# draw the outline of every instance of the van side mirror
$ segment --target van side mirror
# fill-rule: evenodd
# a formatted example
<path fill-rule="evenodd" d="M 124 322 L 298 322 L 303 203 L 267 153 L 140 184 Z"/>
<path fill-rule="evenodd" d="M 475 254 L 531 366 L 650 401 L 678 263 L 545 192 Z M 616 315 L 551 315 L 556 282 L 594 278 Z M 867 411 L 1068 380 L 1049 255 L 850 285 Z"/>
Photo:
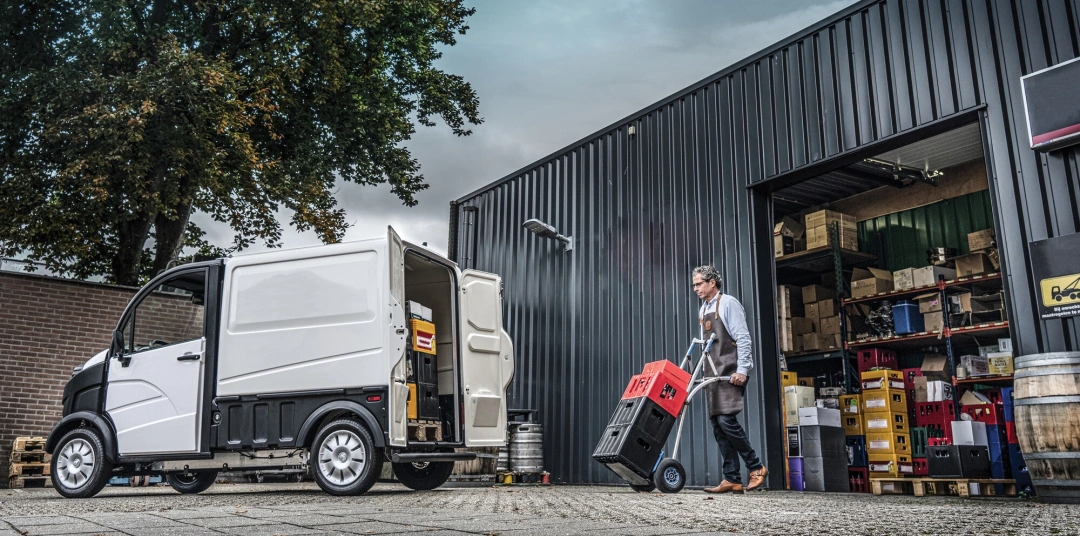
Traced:
<path fill-rule="evenodd" d="M 117 357 L 123 367 L 127 367 L 132 357 L 123 355 L 125 346 L 123 332 L 120 330 L 114 330 L 112 341 L 110 347 L 110 356 Z"/>

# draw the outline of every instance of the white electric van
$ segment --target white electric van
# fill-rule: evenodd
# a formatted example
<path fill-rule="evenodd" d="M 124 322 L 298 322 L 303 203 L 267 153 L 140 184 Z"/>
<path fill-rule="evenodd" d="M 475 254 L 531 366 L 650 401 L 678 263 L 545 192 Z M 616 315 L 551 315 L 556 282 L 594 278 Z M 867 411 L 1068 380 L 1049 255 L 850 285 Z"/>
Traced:
<path fill-rule="evenodd" d="M 506 435 L 506 389 L 514 373 L 513 346 L 502 325 L 501 280 L 497 275 L 459 268 L 452 262 L 426 249 L 405 243 L 389 227 L 387 236 L 369 240 L 247 255 L 185 265 L 163 272 L 135 295 L 121 316 L 110 347 L 76 369 L 63 394 L 63 417 L 48 437 L 53 487 L 65 497 L 90 497 L 99 492 L 112 476 L 163 475 L 181 493 L 197 493 L 212 485 L 219 471 L 257 471 L 308 468 L 322 490 L 338 495 L 364 494 L 380 475 L 384 461 L 390 461 L 398 481 L 412 489 L 432 489 L 447 481 L 455 461 L 475 459 L 474 452 L 454 452 L 457 447 L 504 446 Z M 431 371 L 425 393 L 426 420 L 417 419 L 413 339 L 408 303 L 428 316 L 423 341 Z"/>

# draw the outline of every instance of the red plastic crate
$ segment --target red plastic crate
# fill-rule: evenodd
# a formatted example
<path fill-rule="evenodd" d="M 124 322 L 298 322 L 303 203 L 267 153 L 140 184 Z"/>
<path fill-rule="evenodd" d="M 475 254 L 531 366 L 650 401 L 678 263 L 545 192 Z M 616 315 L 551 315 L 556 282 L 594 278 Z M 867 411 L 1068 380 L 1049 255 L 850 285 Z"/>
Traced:
<path fill-rule="evenodd" d="M 647 364 L 643 373 L 633 377 L 623 394 L 622 399 L 630 399 L 644 396 L 654 401 L 663 409 L 672 415 L 678 417 L 688 396 L 688 387 L 690 375 L 669 361 L 661 361 Z"/>
<path fill-rule="evenodd" d="M 947 446 L 951 444 L 951 437 L 928 437 L 928 446 Z"/>
<path fill-rule="evenodd" d="M 923 375 L 922 374 L 921 368 L 907 368 L 901 370 L 905 384 L 905 389 L 911 391 L 915 389 L 915 378 Z"/>
<path fill-rule="evenodd" d="M 916 403 L 916 409 L 915 418 L 916 426 L 920 427 L 936 425 L 936 427 L 944 429 L 949 428 L 948 423 L 954 419 L 955 415 L 955 406 L 953 401 L 946 401 L 942 402 L 922 402 Z"/>
<path fill-rule="evenodd" d="M 928 466 L 928 462 L 927 458 L 912 458 L 913 472 L 913 476 L 929 476 Z"/>
<path fill-rule="evenodd" d="M 868 468 L 864 467 L 849 467 L 849 479 L 851 492 L 856 493 L 870 493 Z"/>
<path fill-rule="evenodd" d="M 993 404 L 967 405 L 961 407 L 961 411 L 971 416 L 974 421 L 983 422 L 989 425 L 1000 425 L 1004 423 L 1004 415 L 1003 408 L 1001 405 Z"/>
<path fill-rule="evenodd" d="M 924 426 L 929 430 L 937 430 L 938 434 L 933 434 L 939 439 L 945 441 L 937 445 L 948 445 L 952 444 L 951 419 L 947 422 L 943 423 L 931 423 Z M 935 443 L 929 442 L 932 446 Z"/>
<path fill-rule="evenodd" d="M 1012 444 L 1020 444 L 1016 433 L 1015 422 L 1006 422 L 1005 425 L 1006 435 L 1007 439 L 1007 443 Z"/>
<path fill-rule="evenodd" d="M 871 349 L 860 350 L 856 353 L 858 364 L 858 371 L 861 373 L 874 368 L 880 368 L 897 369 L 897 355 L 894 351 L 878 348 Z"/>

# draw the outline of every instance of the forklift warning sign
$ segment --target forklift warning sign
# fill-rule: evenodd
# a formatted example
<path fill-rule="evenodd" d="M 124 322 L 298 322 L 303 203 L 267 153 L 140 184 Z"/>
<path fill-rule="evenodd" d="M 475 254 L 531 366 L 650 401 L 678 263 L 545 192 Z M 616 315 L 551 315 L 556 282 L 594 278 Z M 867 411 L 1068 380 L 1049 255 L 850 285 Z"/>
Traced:
<path fill-rule="evenodd" d="M 1032 271 L 1038 290 L 1040 315 L 1042 319 L 1049 319 L 1080 315 L 1080 258 L 1077 254 L 1080 249 L 1080 233 L 1072 234 L 1031 243 Z"/>

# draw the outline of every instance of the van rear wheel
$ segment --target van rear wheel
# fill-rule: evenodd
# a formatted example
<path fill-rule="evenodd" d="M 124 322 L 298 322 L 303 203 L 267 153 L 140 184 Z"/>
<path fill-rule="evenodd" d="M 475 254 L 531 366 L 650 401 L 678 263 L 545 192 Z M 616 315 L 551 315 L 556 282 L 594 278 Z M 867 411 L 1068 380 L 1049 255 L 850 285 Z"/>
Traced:
<path fill-rule="evenodd" d="M 431 490 L 437 488 L 446 482 L 453 471 L 454 462 L 415 462 L 393 463 L 392 466 L 396 477 L 400 483 L 411 489 L 419 491 Z"/>
<path fill-rule="evenodd" d="M 175 490 L 183 494 L 196 494 L 206 490 L 214 483 L 218 475 L 218 471 L 206 471 L 181 474 L 171 474 L 167 475 L 167 480 L 170 486 Z"/>
<path fill-rule="evenodd" d="M 382 471 L 383 458 L 376 450 L 370 433 L 365 426 L 351 419 L 340 419 L 331 422 L 321 428 L 312 447 L 310 462 L 313 475 L 318 485 L 329 494 L 342 496 L 363 494 L 372 487 Z"/>
<path fill-rule="evenodd" d="M 85 498 L 92 497 L 101 491 L 108 482 L 112 471 L 112 465 L 106 458 L 102 441 L 96 430 L 89 428 L 77 428 L 66 433 L 59 441 L 50 462 L 51 478 L 53 488 L 63 496 L 69 498 Z"/>

